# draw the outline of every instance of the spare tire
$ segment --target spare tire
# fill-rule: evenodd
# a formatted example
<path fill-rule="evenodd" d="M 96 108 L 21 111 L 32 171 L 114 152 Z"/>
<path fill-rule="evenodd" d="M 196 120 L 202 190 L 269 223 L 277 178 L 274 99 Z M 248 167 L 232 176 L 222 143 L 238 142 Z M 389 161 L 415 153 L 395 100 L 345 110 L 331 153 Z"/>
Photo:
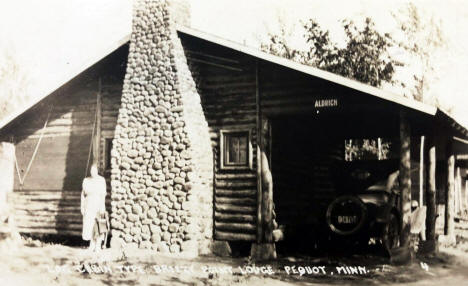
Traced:
<path fill-rule="evenodd" d="M 363 226 L 366 220 L 367 214 L 367 208 L 363 202 L 357 197 L 353 196 L 341 196 L 336 199 L 329 205 L 327 209 L 326 216 L 327 223 L 330 229 L 335 233 L 341 235 L 351 235 L 357 233 Z"/>

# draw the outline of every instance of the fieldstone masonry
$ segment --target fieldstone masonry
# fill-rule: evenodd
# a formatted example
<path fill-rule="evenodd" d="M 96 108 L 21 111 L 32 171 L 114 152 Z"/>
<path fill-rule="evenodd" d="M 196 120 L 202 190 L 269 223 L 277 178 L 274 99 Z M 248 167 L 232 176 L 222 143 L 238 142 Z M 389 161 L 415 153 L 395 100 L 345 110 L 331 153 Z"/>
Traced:
<path fill-rule="evenodd" d="M 197 91 L 172 19 L 171 2 L 142 0 L 135 3 L 133 19 L 133 30 L 130 43 L 127 68 L 123 86 L 122 103 L 120 107 L 111 156 L 111 188 L 112 210 L 111 217 L 112 239 L 111 244 L 151 249 L 162 253 L 195 252 L 202 254 L 207 253 L 212 240 L 213 208 L 212 198 L 213 158 L 207 123 L 204 116 Z M 187 8 L 179 1 L 176 6 Z"/>

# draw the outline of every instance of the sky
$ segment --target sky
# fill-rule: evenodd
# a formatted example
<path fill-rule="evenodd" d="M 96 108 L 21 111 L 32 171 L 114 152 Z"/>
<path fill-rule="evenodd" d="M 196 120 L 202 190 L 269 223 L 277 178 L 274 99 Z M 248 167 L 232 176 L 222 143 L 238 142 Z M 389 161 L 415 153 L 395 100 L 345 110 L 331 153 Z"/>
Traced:
<path fill-rule="evenodd" d="M 28 78 L 30 84 L 27 91 L 33 96 L 51 92 L 63 76 L 64 72 L 83 63 L 98 51 L 104 49 L 131 31 L 132 0 L 18 0 L 16 1 L 3 1 L 0 5 L 0 60 L 4 54 L 12 55 Z M 196 29 L 254 47 L 258 47 L 268 33 L 277 33 L 281 25 L 287 27 L 291 34 L 289 38 L 291 45 L 299 47 L 304 45 L 299 23 L 312 17 L 324 28 L 330 31 L 331 38 L 339 43 L 343 38 L 340 20 L 347 18 L 358 20 L 368 16 L 374 20 L 377 29 L 382 32 L 391 32 L 396 25 L 391 13 L 407 2 L 402 1 L 356 0 L 330 0 L 326 1 L 310 0 L 191 0 L 191 26 Z M 447 48 L 432 56 L 437 64 L 438 80 L 430 83 L 430 93 L 440 99 L 442 107 L 452 110 L 457 119 L 468 126 L 468 98 L 465 94 L 465 79 L 468 74 L 468 17 L 468 1 L 447 0 L 443 2 L 431 0 L 424 1 L 420 0 L 412 1 L 426 15 L 433 16 L 441 21 L 442 28 L 447 37 Z M 399 76 L 404 78 L 412 75 L 402 72 Z M 2 96 L 0 86 L 0 101 Z"/>
<path fill-rule="evenodd" d="M 27 92 L 31 93 L 30 97 L 51 93 L 62 82 L 65 75 L 80 66 L 91 58 L 97 57 L 97 51 L 104 50 L 112 43 L 116 42 L 125 34 L 131 33 L 131 18 L 132 6 L 130 1 L 110 0 L 91 1 L 87 0 L 45 0 L 41 1 L 27 0 L 18 0 L 16 1 L 2 1 L 0 5 L 0 66 L 5 54 L 13 58 L 27 77 L 29 87 Z"/>

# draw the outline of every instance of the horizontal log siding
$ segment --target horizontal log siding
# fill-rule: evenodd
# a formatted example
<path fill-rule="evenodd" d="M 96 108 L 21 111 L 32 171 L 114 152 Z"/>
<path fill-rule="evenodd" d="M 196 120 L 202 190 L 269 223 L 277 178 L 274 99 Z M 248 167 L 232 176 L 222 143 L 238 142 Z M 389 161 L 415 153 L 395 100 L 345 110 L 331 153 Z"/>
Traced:
<path fill-rule="evenodd" d="M 214 188 L 214 238 L 220 240 L 234 241 L 239 240 L 254 241 L 256 237 L 256 202 L 257 181 L 255 168 L 256 164 L 256 122 L 255 77 L 253 61 L 241 64 L 242 72 L 233 71 L 191 62 L 191 67 L 196 75 L 197 83 L 205 115 L 209 126 L 210 136 L 214 152 L 215 173 Z M 249 170 L 220 170 L 220 130 L 251 130 L 253 169 Z"/>
<path fill-rule="evenodd" d="M 96 108 L 97 83 L 89 80 L 89 84 L 71 84 L 48 97 L 41 103 L 20 117 L 14 124 L 9 133 L 15 139 L 16 154 L 21 176 L 24 175 L 40 137 L 51 106 L 53 106 L 44 135 L 35 158 L 22 187 L 16 174 L 15 178 L 14 191 L 10 198 L 16 223 L 20 232 L 81 236 L 82 220 L 80 209 L 81 184 L 85 174 Z M 107 203 L 110 206 L 109 196 Z"/>
<path fill-rule="evenodd" d="M 16 190 L 9 199 L 14 204 L 14 211 L 15 221 L 18 226 L 20 232 L 29 233 L 39 233 L 81 236 L 82 224 L 82 217 L 80 207 L 80 192 L 76 190 Z M 106 196 L 106 206 L 110 208 L 110 196 Z"/>
<path fill-rule="evenodd" d="M 20 185 L 15 169 L 14 191 L 8 199 L 12 202 L 13 212 L 20 232 L 81 236 L 82 222 L 81 223 L 80 199 L 82 184 L 86 169 L 96 111 L 96 102 L 100 78 L 102 82 L 102 134 L 112 136 L 120 103 L 120 96 L 129 46 L 125 45 L 57 90 L 0 130 L 0 140 L 15 142 L 16 154 L 21 176 L 24 175 L 37 143 L 41 136 L 43 127 L 51 107 L 53 108 L 39 148 L 23 186 Z M 106 198 L 106 206 L 110 211 L 110 192 Z"/>

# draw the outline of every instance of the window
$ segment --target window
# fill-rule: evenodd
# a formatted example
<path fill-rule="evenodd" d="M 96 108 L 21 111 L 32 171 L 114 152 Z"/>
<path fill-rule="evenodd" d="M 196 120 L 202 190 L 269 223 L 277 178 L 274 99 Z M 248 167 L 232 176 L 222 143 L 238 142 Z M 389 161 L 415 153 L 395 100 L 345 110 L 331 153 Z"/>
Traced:
<path fill-rule="evenodd" d="M 220 148 L 221 152 L 220 165 L 221 169 L 247 169 L 252 168 L 252 150 L 250 137 L 250 131 L 232 131 L 221 130 L 221 141 Z"/>
<path fill-rule="evenodd" d="M 111 158 L 112 142 L 113 138 L 105 138 L 104 147 L 104 170 L 106 173 L 111 171 Z"/>
<path fill-rule="evenodd" d="M 370 138 L 366 139 L 349 139 L 345 140 L 344 145 L 344 157 L 345 161 L 354 161 L 379 160 L 383 160 L 397 158 L 399 155 L 399 150 L 393 150 L 395 146 L 393 146 L 391 138 Z"/>

